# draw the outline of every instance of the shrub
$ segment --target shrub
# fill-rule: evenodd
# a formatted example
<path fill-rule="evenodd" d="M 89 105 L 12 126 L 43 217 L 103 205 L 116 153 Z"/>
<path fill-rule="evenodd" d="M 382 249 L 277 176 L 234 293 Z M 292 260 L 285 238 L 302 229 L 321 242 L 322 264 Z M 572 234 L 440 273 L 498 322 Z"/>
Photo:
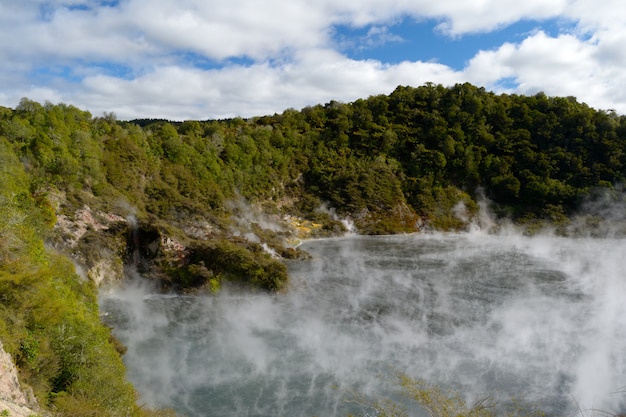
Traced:
<path fill-rule="evenodd" d="M 226 239 L 221 239 L 215 241 L 203 242 L 191 249 L 190 261 L 192 264 L 203 265 L 214 274 L 224 276 L 225 279 L 236 282 L 248 283 L 255 287 L 271 291 L 279 291 L 285 288 L 288 282 L 288 276 L 286 266 L 263 251 L 260 245 L 248 242 L 244 244 L 243 242 L 236 243 Z"/>

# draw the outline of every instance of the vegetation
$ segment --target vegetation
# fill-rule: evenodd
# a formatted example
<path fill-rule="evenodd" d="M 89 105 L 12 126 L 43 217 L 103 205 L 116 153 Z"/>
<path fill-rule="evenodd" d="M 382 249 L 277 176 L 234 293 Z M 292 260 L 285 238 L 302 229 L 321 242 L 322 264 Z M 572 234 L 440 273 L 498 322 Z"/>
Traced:
<path fill-rule="evenodd" d="M 410 377 L 401 373 L 398 377 L 402 395 L 407 399 L 411 405 L 417 405 L 419 409 L 430 417 L 492 417 L 504 415 L 510 417 L 544 417 L 542 412 L 525 408 L 514 399 L 508 404 L 499 404 L 492 398 L 488 396 L 477 399 L 474 403 L 470 404 L 455 391 L 444 391 L 438 387 Z M 352 394 L 348 401 L 357 403 L 375 412 L 377 417 L 407 417 L 411 415 L 399 400 L 386 399 L 372 402 L 361 395 Z"/>
<path fill-rule="evenodd" d="M 137 416 L 160 415 L 137 407 L 134 389 L 124 378 L 124 366 L 114 346 L 109 329 L 103 326 L 99 319 L 95 287 L 92 282 L 79 278 L 70 260 L 45 248 L 43 238 L 49 234 L 54 223 L 54 211 L 30 188 L 32 180 L 24 170 L 23 164 L 11 151 L 11 144 L 4 138 L 0 138 L 0 200 L 0 311 L 0 336 L 6 349 L 15 358 L 22 380 L 31 386 L 41 405 L 61 415 L 76 416 Z"/>
<path fill-rule="evenodd" d="M 30 194 L 43 199 L 60 192 L 65 196 L 61 212 L 87 204 L 97 210 L 119 212 L 122 202 L 141 219 L 151 215 L 171 223 L 196 215 L 228 228 L 229 201 L 239 198 L 264 207 L 268 213 L 310 216 L 323 204 L 334 209 L 340 217 L 352 217 L 361 232 L 380 233 L 413 231 L 418 217 L 437 228 L 456 229 L 465 227 L 468 222 L 455 212 L 462 201 L 469 219 L 475 214 L 478 192 L 483 192 L 502 214 L 515 218 L 568 216 L 578 208 L 582 198 L 597 188 L 610 188 L 624 181 L 626 117 L 593 109 L 571 97 L 498 95 L 465 83 L 450 87 L 428 84 L 419 88 L 399 87 L 388 96 L 375 96 L 346 104 L 337 102 L 248 119 L 172 122 L 158 120 L 116 121 L 113 114 L 98 118 L 67 104 L 40 104 L 24 98 L 15 110 L 3 109 L 0 115 L 0 134 L 9 142 L 9 151 L 20 159 L 28 174 Z"/>
<path fill-rule="evenodd" d="M 466 83 L 448 87 L 429 84 L 419 87 L 398 87 L 394 92 L 348 103 L 336 102 L 247 119 L 172 122 L 163 120 L 118 121 L 112 113 L 98 118 L 71 105 L 44 103 L 23 99 L 15 109 L 0 109 L 0 339 L 17 361 L 24 381 L 31 385 L 42 405 L 66 415 L 141 415 L 148 412 L 136 407 L 134 390 L 123 378 L 123 366 L 109 331 L 99 323 L 95 284 L 77 275 L 72 260 L 90 269 L 106 256 L 141 265 L 169 287 L 218 289 L 227 282 L 278 292 L 289 282 L 282 259 L 302 255 L 285 243 L 286 215 L 320 225 L 308 231 L 322 236 L 344 230 L 338 219 L 350 219 L 361 233 L 379 234 L 417 231 L 421 226 L 454 231 L 466 228 L 478 212 L 478 199 L 483 194 L 492 201 L 497 213 L 536 227 L 538 221 L 553 221 L 562 226 L 590 192 L 617 187 L 626 178 L 626 116 L 591 108 L 571 97 L 497 95 Z M 136 219 L 105 228 L 90 226 L 74 242 L 53 225 L 60 219 L 75 219 L 78 209 L 105 216 Z"/>

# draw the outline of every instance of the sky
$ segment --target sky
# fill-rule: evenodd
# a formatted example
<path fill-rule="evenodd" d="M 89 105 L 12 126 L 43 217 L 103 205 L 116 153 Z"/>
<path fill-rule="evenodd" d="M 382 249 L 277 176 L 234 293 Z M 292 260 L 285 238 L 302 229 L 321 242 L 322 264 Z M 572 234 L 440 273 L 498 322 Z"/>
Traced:
<path fill-rule="evenodd" d="M 113 112 L 121 121 L 137 118 L 163 118 L 173 120 L 199 120 L 267 115 L 335 100 L 347 103 L 374 95 L 391 93 L 398 85 L 419 86 L 429 82 L 446 86 L 467 82 L 497 93 L 534 94 L 541 91 L 550 96 L 573 96 L 595 108 L 626 114 L 626 4 L 619 0 L 202 0 L 0 0 L 0 105 L 15 108 L 23 97 L 43 103 L 67 103 L 91 112 L 95 116 Z"/>

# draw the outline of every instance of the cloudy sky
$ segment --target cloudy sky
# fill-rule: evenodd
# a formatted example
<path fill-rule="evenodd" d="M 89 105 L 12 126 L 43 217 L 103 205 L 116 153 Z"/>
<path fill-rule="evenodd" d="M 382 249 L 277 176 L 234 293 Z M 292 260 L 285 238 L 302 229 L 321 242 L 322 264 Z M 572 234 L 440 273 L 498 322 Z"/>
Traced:
<path fill-rule="evenodd" d="M 178 120 L 263 115 L 335 100 L 347 102 L 377 94 L 388 94 L 398 85 L 418 86 L 428 82 L 450 85 L 466 81 L 493 91 L 532 94 L 541 91 L 554 96 L 574 96 L 598 109 L 612 109 L 626 115 L 626 6 L 622 0 L 87 0 L 0 0 L 0 105 L 15 107 L 23 96 L 42 102 L 73 104 L 98 116 L 112 111 L 121 119 L 148 117 Z"/>

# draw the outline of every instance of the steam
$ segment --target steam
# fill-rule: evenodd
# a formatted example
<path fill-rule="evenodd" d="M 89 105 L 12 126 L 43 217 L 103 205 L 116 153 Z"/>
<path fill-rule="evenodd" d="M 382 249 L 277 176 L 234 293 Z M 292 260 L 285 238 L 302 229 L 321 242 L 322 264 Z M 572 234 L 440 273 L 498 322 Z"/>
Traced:
<path fill-rule="evenodd" d="M 126 217 L 127 222 L 131 228 L 132 229 L 136 229 L 138 226 L 138 222 L 136 216 L 133 214 L 131 214 Z"/>
<path fill-rule="evenodd" d="M 139 277 L 127 280 L 125 286 L 102 295 L 101 304 L 118 337 L 129 347 L 126 359 L 130 378 L 148 405 L 173 407 L 189 417 L 209 415 L 232 416 L 314 415 L 337 416 L 370 412 L 357 404 L 345 402 L 347 392 L 358 392 L 375 399 L 395 395 L 394 376 L 398 372 L 458 391 L 470 401 L 489 394 L 505 405 L 515 396 L 523 406 L 543 410 L 550 415 L 575 415 L 579 407 L 618 413 L 626 411 L 626 394 L 617 393 L 626 383 L 626 277 L 623 266 L 626 240 L 611 236 L 598 240 L 580 232 L 575 239 L 546 234 L 528 237 L 493 221 L 486 203 L 470 234 L 423 234 L 389 237 L 350 237 L 305 242 L 302 247 L 314 256 L 314 261 L 289 264 L 293 285 L 286 294 L 253 294 L 227 289 L 215 296 L 199 297 L 160 295 Z M 604 202 L 603 220 L 619 217 L 619 210 Z"/>
<path fill-rule="evenodd" d="M 580 211 L 573 221 L 568 227 L 567 232 L 572 235 L 585 236 L 619 238 L 626 237 L 626 201 L 626 194 L 621 186 L 617 186 L 611 189 L 602 189 L 594 190 L 586 199 L 583 203 Z"/>
<path fill-rule="evenodd" d="M 497 225 L 502 223 L 502 220 L 498 221 L 495 216 L 491 208 L 491 203 L 485 196 L 483 192 L 479 192 L 478 197 L 479 212 L 477 217 L 474 221 L 470 226 L 470 230 L 475 232 L 478 231 L 489 233 L 496 231 Z"/>
<path fill-rule="evenodd" d="M 571 264 L 576 268 L 585 290 L 594 295 L 588 306 L 589 322 L 594 324 L 584 329 L 586 337 L 582 342 L 583 352 L 577 364 L 575 394 L 582 402 L 592 407 L 610 405 L 612 410 L 624 411 L 623 393 L 617 394 L 625 385 L 624 375 L 626 374 L 626 357 L 624 353 L 626 334 L 626 281 L 623 266 L 625 245 L 620 241 L 609 241 L 613 246 L 600 248 L 597 241 L 587 242 L 587 250 L 598 255 L 601 260 L 570 260 Z M 622 408 L 618 409 L 620 403 Z"/>
<path fill-rule="evenodd" d="M 345 235 L 352 235 L 356 233 L 356 228 L 352 219 L 348 217 L 343 217 L 338 215 L 334 207 L 329 207 L 327 203 L 323 203 L 318 207 L 316 211 L 323 213 L 328 214 L 332 220 L 340 222 L 343 226 L 346 231 Z"/>
<path fill-rule="evenodd" d="M 238 235 L 243 231 L 245 233 L 251 233 L 250 230 L 252 224 L 257 224 L 260 228 L 276 232 L 280 232 L 285 230 L 285 227 L 277 216 L 272 217 L 263 212 L 262 210 L 248 203 L 246 199 L 240 196 L 238 198 L 228 201 L 226 205 L 232 214 L 232 219 L 234 223 L 233 234 Z"/>

